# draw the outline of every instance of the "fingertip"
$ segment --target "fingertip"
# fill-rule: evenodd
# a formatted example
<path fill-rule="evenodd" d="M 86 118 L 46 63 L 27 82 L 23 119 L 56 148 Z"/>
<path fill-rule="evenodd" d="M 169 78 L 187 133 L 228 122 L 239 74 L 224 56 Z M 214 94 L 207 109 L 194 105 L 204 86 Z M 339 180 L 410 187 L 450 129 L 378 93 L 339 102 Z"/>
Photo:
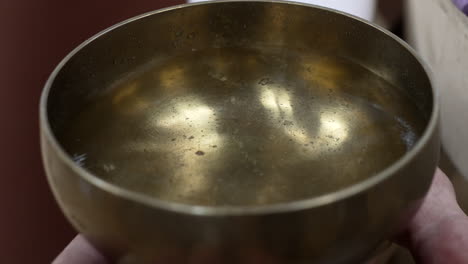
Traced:
<path fill-rule="evenodd" d="M 82 264 L 86 263 L 89 264 L 107 264 L 108 262 L 104 256 L 96 249 L 81 235 L 77 235 L 66 247 L 52 263 L 53 264 Z"/>

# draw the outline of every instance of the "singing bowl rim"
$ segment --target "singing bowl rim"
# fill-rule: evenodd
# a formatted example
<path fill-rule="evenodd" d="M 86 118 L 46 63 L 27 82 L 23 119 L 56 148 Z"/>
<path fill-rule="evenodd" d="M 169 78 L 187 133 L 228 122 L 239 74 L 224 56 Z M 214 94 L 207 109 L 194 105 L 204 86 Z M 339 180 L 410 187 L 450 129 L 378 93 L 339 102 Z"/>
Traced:
<path fill-rule="evenodd" d="M 82 43 L 70 52 L 55 68 L 46 82 L 40 97 L 39 116 L 41 134 L 47 139 L 59 158 L 75 173 L 90 184 L 113 195 L 154 208 L 195 215 L 217 216 L 240 215 L 254 215 L 289 212 L 318 207 L 337 202 L 361 193 L 369 189 L 393 175 L 400 169 L 416 158 L 431 139 L 437 128 L 439 117 L 439 95 L 433 84 L 432 73 L 429 67 L 410 45 L 387 30 L 366 20 L 344 12 L 320 6 L 289 1 L 267 0 L 244 1 L 240 0 L 223 0 L 214 2 L 200 2 L 173 6 L 148 12 L 123 21 L 101 31 Z M 57 76 L 66 63 L 77 53 L 95 40 L 117 28 L 146 17 L 172 10 L 198 5 L 210 5 L 231 2 L 260 2 L 297 5 L 320 9 L 351 18 L 367 25 L 390 37 L 409 52 L 423 68 L 429 80 L 432 94 L 432 110 L 429 121 L 422 135 L 411 149 L 390 165 L 376 174 L 360 182 L 336 191 L 319 196 L 301 200 L 263 205 L 218 206 L 192 205 L 160 199 L 121 187 L 101 179 L 82 167 L 77 165 L 61 146 L 51 129 L 47 113 L 47 105 L 49 92 Z"/>

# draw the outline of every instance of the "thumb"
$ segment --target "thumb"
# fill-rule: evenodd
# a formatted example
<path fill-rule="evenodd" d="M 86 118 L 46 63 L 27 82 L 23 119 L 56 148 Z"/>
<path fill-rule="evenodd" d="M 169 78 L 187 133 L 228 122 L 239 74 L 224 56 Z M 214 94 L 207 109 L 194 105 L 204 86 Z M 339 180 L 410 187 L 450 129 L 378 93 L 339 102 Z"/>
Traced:
<path fill-rule="evenodd" d="M 438 168 L 435 174 L 432 184 L 419 210 L 411 221 L 408 228 L 409 242 L 409 247 L 413 255 L 419 263 L 430 264 L 441 264 L 445 263 L 458 264 L 468 263 L 468 218 L 463 212 L 457 203 L 453 187 L 447 176 Z"/>
<path fill-rule="evenodd" d="M 52 263 L 53 264 L 106 264 L 109 262 L 82 236 L 78 234 L 70 243 L 57 257 Z"/>

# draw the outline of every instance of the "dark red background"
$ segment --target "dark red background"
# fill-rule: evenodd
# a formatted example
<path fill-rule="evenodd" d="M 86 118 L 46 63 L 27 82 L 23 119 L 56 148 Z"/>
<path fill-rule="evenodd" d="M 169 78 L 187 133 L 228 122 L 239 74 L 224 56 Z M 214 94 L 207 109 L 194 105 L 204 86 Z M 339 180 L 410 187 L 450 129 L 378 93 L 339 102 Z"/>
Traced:
<path fill-rule="evenodd" d="M 62 57 L 81 42 L 101 30 L 117 22 L 141 13 L 182 2 L 178 0 L 138 0 L 134 1 L 122 0 L 83 0 L 79 1 L 57 0 L 0 0 L 0 156 L 0 171 L 1 175 L 0 192 L 0 263 L 49 263 L 75 234 L 59 210 L 50 193 L 42 168 L 39 148 L 38 131 L 38 103 L 43 84 L 52 70 Z"/>

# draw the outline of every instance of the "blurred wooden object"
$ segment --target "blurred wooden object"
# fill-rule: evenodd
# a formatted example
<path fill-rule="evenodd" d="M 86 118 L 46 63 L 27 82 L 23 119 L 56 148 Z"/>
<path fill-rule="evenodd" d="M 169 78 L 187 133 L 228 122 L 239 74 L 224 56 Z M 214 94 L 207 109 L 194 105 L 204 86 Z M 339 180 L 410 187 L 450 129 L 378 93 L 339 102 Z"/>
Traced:
<path fill-rule="evenodd" d="M 409 41 L 429 64 L 432 68 L 434 80 L 439 90 L 441 99 L 441 118 L 442 142 L 448 157 L 461 174 L 468 179 L 468 134 L 468 118 L 466 114 L 468 110 L 468 76 L 467 72 L 468 66 L 468 17 L 455 7 L 451 0 L 408 0 L 407 4 L 408 20 L 408 33 Z"/>
<path fill-rule="evenodd" d="M 114 0 L 90 1 L 92 0 L 72 1 L 46 0 L 38 1 L 18 0 L 14 1 L 0 0 L 0 30 L 2 37 L 0 44 L 0 121 L 1 127 L 0 148 L 0 170 L 3 174 L 0 190 L 0 263 L 49 263 L 75 234 L 62 215 L 52 197 L 43 172 L 40 158 L 38 134 L 38 101 L 43 84 L 50 73 L 63 56 L 81 42 L 101 30 L 115 23 L 135 15 L 169 5 L 181 3 L 182 1 L 167 0 L 163 1 L 145 0 L 132 1 Z"/>

